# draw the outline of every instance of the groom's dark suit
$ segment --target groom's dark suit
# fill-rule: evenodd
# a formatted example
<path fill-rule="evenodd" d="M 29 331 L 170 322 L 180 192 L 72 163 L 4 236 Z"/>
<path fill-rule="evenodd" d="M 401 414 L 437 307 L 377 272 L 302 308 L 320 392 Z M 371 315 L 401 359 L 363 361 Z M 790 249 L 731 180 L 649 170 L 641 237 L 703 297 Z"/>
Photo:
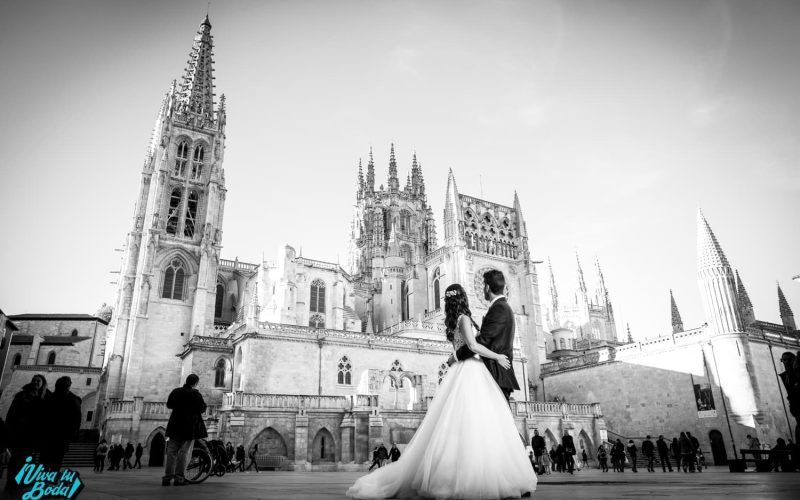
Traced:
<path fill-rule="evenodd" d="M 513 370 L 513 342 L 515 331 L 514 314 L 505 297 L 500 297 L 492 305 L 487 312 L 482 322 L 479 335 L 476 336 L 476 341 L 496 353 L 506 355 L 512 364 L 512 366 L 507 370 L 498 365 L 495 360 L 482 358 L 491 375 L 498 384 L 507 399 L 512 391 L 520 389 Z M 463 360 L 475 355 L 465 344 L 456 353 L 456 359 Z"/>

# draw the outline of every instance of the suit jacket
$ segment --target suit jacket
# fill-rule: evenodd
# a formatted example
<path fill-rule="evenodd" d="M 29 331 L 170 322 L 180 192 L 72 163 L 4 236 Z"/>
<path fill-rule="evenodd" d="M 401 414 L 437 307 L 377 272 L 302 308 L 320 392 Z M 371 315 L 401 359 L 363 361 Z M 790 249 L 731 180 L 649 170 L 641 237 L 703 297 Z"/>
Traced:
<path fill-rule="evenodd" d="M 515 331 L 514 314 L 506 299 L 502 297 L 495 301 L 488 311 L 482 322 L 480 334 L 476 336 L 476 341 L 496 353 L 506 355 L 513 364 L 513 343 Z M 498 365 L 496 361 L 492 359 L 482 358 L 491 375 L 501 388 L 507 390 L 520 390 L 512 365 L 507 371 Z M 475 355 L 468 346 L 464 345 L 456 353 L 456 359 L 463 360 Z"/>

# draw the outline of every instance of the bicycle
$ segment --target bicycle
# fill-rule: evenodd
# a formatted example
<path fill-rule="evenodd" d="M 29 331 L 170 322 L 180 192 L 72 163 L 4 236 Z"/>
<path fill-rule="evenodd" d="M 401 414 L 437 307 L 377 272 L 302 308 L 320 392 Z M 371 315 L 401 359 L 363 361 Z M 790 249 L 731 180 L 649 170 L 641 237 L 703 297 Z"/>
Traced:
<path fill-rule="evenodd" d="M 187 466 L 185 477 L 186 481 L 191 484 L 198 484 L 204 481 L 211 475 L 223 477 L 227 470 L 227 455 L 223 456 L 219 454 L 224 452 L 224 446 L 220 451 L 220 442 L 212 441 L 207 442 L 202 439 L 197 439 L 195 443 L 189 463 Z"/>

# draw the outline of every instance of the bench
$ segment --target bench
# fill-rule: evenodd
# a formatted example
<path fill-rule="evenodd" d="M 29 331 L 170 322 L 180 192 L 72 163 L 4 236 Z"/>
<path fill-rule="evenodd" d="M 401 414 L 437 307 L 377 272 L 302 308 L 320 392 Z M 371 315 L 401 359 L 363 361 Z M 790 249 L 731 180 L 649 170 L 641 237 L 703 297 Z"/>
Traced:
<path fill-rule="evenodd" d="M 754 462 L 757 472 L 768 472 L 772 470 L 774 460 L 776 459 L 781 463 L 789 463 L 791 454 L 789 450 L 774 450 L 752 449 L 741 449 L 740 451 L 743 463 Z M 747 457 L 751 454 L 751 458 Z"/>
<path fill-rule="evenodd" d="M 256 454 L 255 457 L 256 463 L 258 466 L 259 470 L 277 470 L 284 466 L 288 462 L 287 458 L 283 456 L 279 456 L 263 454 Z"/>

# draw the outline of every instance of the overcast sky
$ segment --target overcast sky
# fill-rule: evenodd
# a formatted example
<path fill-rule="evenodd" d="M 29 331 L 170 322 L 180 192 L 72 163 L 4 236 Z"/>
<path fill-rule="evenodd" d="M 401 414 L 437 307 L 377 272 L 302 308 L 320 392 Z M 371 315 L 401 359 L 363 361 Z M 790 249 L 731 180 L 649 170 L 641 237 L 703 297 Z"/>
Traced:
<path fill-rule="evenodd" d="M 791 305 L 800 315 L 800 282 L 790 280 L 800 272 L 798 218 L 800 206 L 800 1 L 781 1 L 318 1 L 289 1 L 215 2 L 210 10 L 215 49 L 217 94 L 228 96 L 224 257 L 256 262 L 263 253 L 270 259 L 284 242 L 303 249 L 304 256 L 342 262 L 355 197 L 357 161 L 375 147 L 378 183 L 386 183 L 389 143 L 395 142 L 402 180 L 416 150 L 442 237 L 441 218 L 448 168 L 453 168 L 461 192 L 510 206 L 518 190 L 535 259 L 552 259 L 562 301 L 575 284 L 575 250 L 580 253 L 590 288 L 595 284 L 592 261 L 599 256 L 622 331 L 627 320 L 636 339 L 670 332 L 669 288 L 673 289 L 687 328 L 704 322 L 696 276 L 696 210 L 701 206 L 732 264 L 740 270 L 759 319 L 779 322 L 775 281 L 780 280 Z M 2 2 L 0 21 L 0 135 L 2 179 L 0 186 L 0 307 L 8 314 L 35 312 L 92 312 L 103 302 L 113 303 L 120 248 L 130 227 L 142 163 L 159 104 L 172 79 L 181 77 L 197 27 L 206 12 L 206 1 L 27 1 Z"/>

